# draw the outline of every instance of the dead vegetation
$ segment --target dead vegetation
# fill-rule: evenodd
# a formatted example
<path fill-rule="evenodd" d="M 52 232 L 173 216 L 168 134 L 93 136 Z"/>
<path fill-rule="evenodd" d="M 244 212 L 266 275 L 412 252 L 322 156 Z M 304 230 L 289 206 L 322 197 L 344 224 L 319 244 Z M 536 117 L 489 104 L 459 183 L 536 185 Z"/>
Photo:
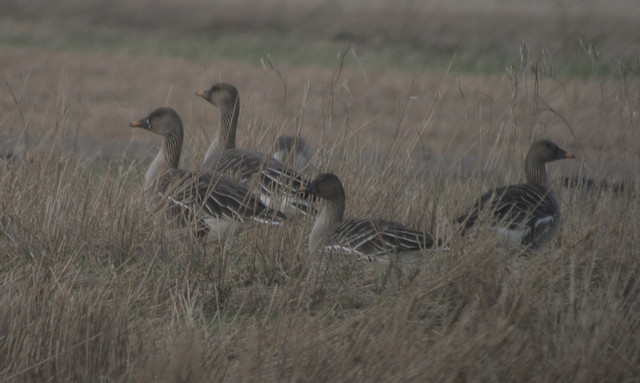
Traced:
<path fill-rule="evenodd" d="M 638 100 L 640 89 L 637 78 L 575 81 L 532 75 L 530 62 L 500 78 L 450 77 L 440 74 L 367 73 L 361 67 L 282 69 L 289 88 L 284 99 L 280 80 L 271 73 L 234 63 L 218 63 L 211 70 L 184 60 L 42 52 L 6 48 L 3 53 L 2 129 L 27 130 L 32 138 L 18 161 L 1 165 L 0 181 L 0 380 L 10 382 L 72 381 L 511 381 L 634 381 L 640 374 L 640 256 Z M 390 218 L 449 238 L 449 252 L 426 253 L 424 263 L 410 270 L 345 261 L 320 263 L 309 255 L 306 241 L 312 222 L 301 218 L 282 228 L 257 228 L 219 246 L 167 239 L 161 221 L 145 212 L 141 185 L 152 142 L 145 143 L 143 152 L 116 150 L 108 156 L 88 155 L 81 149 L 94 140 L 106 152 L 105 141 L 136 141 L 126 124 L 159 104 L 171 104 L 183 114 L 187 128 L 185 168 L 198 163 L 217 125 L 218 113 L 192 94 L 220 78 L 238 85 L 244 106 L 238 137 L 242 146 L 268 148 L 278 134 L 300 132 L 322 151 L 314 165 L 337 173 L 345 182 L 349 215 Z M 564 226 L 562 235 L 538 253 L 524 257 L 496 245 L 487 231 L 470 243 L 456 235 L 449 222 L 484 189 L 523 179 L 522 156 L 533 138 L 548 136 L 584 160 L 565 167 L 549 165 L 553 179 L 559 187 L 562 175 L 587 173 L 595 179 L 626 184 L 623 191 L 577 184 L 561 191 Z"/>

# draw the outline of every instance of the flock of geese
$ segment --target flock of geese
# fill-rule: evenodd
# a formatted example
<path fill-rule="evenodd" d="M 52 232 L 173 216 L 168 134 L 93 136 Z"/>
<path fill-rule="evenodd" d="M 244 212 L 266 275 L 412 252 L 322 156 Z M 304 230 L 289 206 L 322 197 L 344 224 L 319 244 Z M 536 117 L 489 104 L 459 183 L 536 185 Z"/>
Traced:
<path fill-rule="evenodd" d="M 312 180 L 299 170 L 308 164 L 307 149 L 291 137 L 279 138 L 274 156 L 235 147 L 240 105 L 238 91 L 232 84 L 219 83 L 195 94 L 220 109 L 220 123 L 219 132 L 207 151 L 199 171 L 188 171 L 179 168 L 184 133 L 182 119 L 172 107 L 159 107 L 143 118 L 132 122 L 129 126 L 144 129 L 165 137 L 162 146 L 145 175 L 144 194 L 147 210 L 154 211 L 161 207 L 175 226 L 184 230 L 192 230 L 197 237 L 218 241 L 231 237 L 252 224 L 284 225 L 290 215 L 303 214 L 317 216 L 308 241 L 311 254 L 335 253 L 350 254 L 369 261 L 378 261 L 392 254 L 404 255 L 443 246 L 443 242 L 422 231 L 416 230 L 399 223 L 376 218 L 362 219 L 344 219 L 346 195 L 340 179 L 333 173 L 320 174 Z M 560 227 L 561 216 L 557 193 L 547 174 L 545 164 L 552 161 L 575 157 L 549 140 L 544 139 L 532 143 L 525 161 L 526 183 L 499 187 L 481 195 L 473 205 L 456 219 L 463 234 L 487 219 L 497 232 L 524 248 L 538 249 L 551 240 Z M 282 160 L 289 154 L 293 154 L 294 166 L 286 167 Z"/>

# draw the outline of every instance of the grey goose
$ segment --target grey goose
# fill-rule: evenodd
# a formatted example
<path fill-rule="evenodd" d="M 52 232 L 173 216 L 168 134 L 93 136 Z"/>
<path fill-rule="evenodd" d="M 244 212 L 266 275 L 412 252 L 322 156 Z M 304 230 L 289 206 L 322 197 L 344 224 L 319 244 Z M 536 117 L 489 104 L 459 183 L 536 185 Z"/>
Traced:
<path fill-rule="evenodd" d="M 300 173 L 307 174 L 315 172 L 315 169 L 310 162 L 315 153 L 311 146 L 302 136 L 280 135 L 277 139 L 274 144 L 273 158 L 283 163 L 287 168 L 291 168 Z"/>
<path fill-rule="evenodd" d="M 304 176 L 286 168 L 282 162 L 258 152 L 240 149 L 236 147 L 236 136 L 240 106 L 240 102 L 237 89 L 233 85 L 226 83 L 216 83 L 210 89 L 197 91 L 197 95 L 220 109 L 220 120 L 219 133 L 209 147 L 203 160 L 202 169 L 212 171 L 232 173 L 238 177 L 241 182 L 250 184 L 252 177 L 257 176 L 260 187 L 259 194 L 264 203 L 271 204 L 275 197 L 284 201 L 281 210 L 287 211 L 290 207 L 305 214 L 316 212 L 312 196 L 306 193 L 301 193 L 300 187 L 308 181 Z"/>
<path fill-rule="evenodd" d="M 545 163 L 562 159 L 575 158 L 573 154 L 564 150 L 547 138 L 533 142 L 525 159 L 525 171 L 527 182 L 521 184 L 502 186 L 485 193 L 475 202 L 471 208 L 457 218 L 457 222 L 463 225 L 463 233 L 471 228 L 481 220 L 483 211 L 487 211 L 489 221 L 502 234 L 515 243 L 533 249 L 537 249 L 549 242 L 558 231 L 561 224 L 561 214 L 557 191 L 549 179 Z"/>
<path fill-rule="evenodd" d="M 248 223 L 274 224 L 279 226 L 286 217 L 281 213 L 272 211 L 267 207 L 243 185 L 226 175 L 208 172 L 190 172 L 178 168 L 183 144 L 183 123 L 177 112 L 169 107 L 159 107 L 144 118 L 131 122 L 129 127 L 142 128 L 165 138 L 157 155 L 151 164 L 145 176 L 144 195 L 148 210 L 153 210 L 157 206 L 166 206 L 166 213 L 175 225 L 185 227 L 195 221 L 195 234 L 199 237 L 206 237 L 209 232 L 214 240 L 223 239 L 241 231 Z"/>
<path fill-rule="evenodd" d="M 351 254 L 367 261 L 388 261 L 388 256 L 393 254 L 414 253 L 434 247 L 434 239 L 429 234 L 406 227 L 403 224 L 376 218 L 364 219 L 344 219 L 345 201 L 345 193 L 342 183 L 336 175 L 329 173 L 318 175 L 310 184 L 304 186 L 303 189 L 319 197 L 322 201 L 323 205 L 313 227 L 309 237 L 309 248 L 312 254 L 332 253 Z"/>

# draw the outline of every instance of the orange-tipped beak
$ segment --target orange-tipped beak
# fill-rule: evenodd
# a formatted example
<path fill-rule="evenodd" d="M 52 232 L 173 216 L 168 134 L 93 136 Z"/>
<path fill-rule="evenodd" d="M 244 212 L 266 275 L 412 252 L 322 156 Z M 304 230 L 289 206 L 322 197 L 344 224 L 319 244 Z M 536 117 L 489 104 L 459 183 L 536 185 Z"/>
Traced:
<path fill-rule="evenodd" d="M 565 158 L 572 159 L 576 158 L 575 155 L 570 152 L 566 152 L 565 157 Z"/>
<path fill-rule="evenodd" d="M 205 97 L 206 93 L 206 91 L 202 90 L 198 90 L 196 93 L 196 95 L 201 97 Z"/>
<path fill-rule="evenodd" d="M 150 118 L 146 117 L 145 118 L 137 120 L 134 121 L 129 124 L 130 127 L 134 127 L 146 129 L 150 129 L 150 124 L 149 119 Z"/>
<path fill-rule="evenodd" d="M 308 190 L 308 188 L 304 185 L 303 185 L 298 189 L 302 192 L 307 192 Z"/>

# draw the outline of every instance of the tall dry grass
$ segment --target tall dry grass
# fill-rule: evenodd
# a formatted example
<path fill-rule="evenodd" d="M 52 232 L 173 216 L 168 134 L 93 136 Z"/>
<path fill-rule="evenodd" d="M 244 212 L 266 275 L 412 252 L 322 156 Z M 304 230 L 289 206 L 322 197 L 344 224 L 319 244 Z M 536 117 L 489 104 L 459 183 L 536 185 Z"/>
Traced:
<path fill-rule="evenodd" d="M 596 132 L 578 130 L 573 122 L 584 109 L 598 108 L 612 126 L 630 126 L 638 109 L 636 80 L 630 80 L 613 104 L 625 106 L 618 115 L 609 102 L 607 83 L 593 85 L 602 93 L 585 95 L 575 83 L 557 92 L 561 82 L 515 73 L 519 82 L 504 80 L 501 87 L 484 86 L 480 79 L 470 92 L 463 79 L 451 86 L 445 79 L 429 92 L 408 81 L 401 90 L 390 86 L 377 96 L 398 99 L 390 108 L 391 133 L 371 128 L 376 99 L 358 90 L 363 73 L 336 70 L 331 77 L 321 79 L 326 88 L 310 89 L 320 95 L 314 134 L 322 152 L 315 165 L 338 174 L 346 184 L 348 216 L 382 216 L 447 237 L 450 251 L 426 253 L 424 263 L 412 268 L 382 267 L 344 260 L 320 264 L 308 254 L 306 239 L 313 221 L 300 217 L 282 228 L 255 228 L 223 244 L 202 245 L 187 239 L 179 242 L 166 236 L 161 219 L 144 211 L 141 188 L 148 157 L 138 154 L 113 160 L 83 156 L 55 145 L 56 139 L 75 133 L 66 98 L 53 94 L 55 108 L 41 122 L 47 138 L 30 146 L 18 161 L 3 164 L 0 175 L 0 380 L 10 382 L 70 381 L 533 381 L 634 381 L 640 376 L 640 238 L 637 152 L 612 153 L 616 137 L 632 137 L 638 133 L 613 129 L 600 148 Z M 564 223 L 563 234 L 540 252 L 526 256 L 498 246 L 488 230 L 478 232 L 473 243 L 456 235 L 449 222 L 484 189 L 522 179 L 523 154 L 532 138 L 547 135 L 582 158 L 589 158 L 591 146 L 603 154 L 587 165 L 574 164 L 574 171 L 586 170 L 598 182 L 612 174 L 604 164 L 611 158 L 625 164 L 624 191 L 583 184 L 561 190 Z M 290 116 L 271 114 L 252 98 L 245 98 L 240 137 L 243 146 L 268 148 L 271 137 L 302 125 L 306 103 Z M 190 130 L 185 167 L 196 163 L 212 133 L 203 128 Z M 566 125 L 548 124 L 548 109 L 563 99 L 561 112 L 581 137 L 571 139 Z M 457 97 L 462 123 L 442 126 L 452 97 Z M 555 184 L 570 170 L 558 163 L 549 166 Z M 214 123 L 217 113 L 208 109 L 208 118 L 190 117 L 196 126 Z M 16 102 L 14 106 L 28 116 L 37 105 Z M 260 134 L 242 135 L 249 127 Z M 123 127 L 131 116 L 122 117 Z"/>

